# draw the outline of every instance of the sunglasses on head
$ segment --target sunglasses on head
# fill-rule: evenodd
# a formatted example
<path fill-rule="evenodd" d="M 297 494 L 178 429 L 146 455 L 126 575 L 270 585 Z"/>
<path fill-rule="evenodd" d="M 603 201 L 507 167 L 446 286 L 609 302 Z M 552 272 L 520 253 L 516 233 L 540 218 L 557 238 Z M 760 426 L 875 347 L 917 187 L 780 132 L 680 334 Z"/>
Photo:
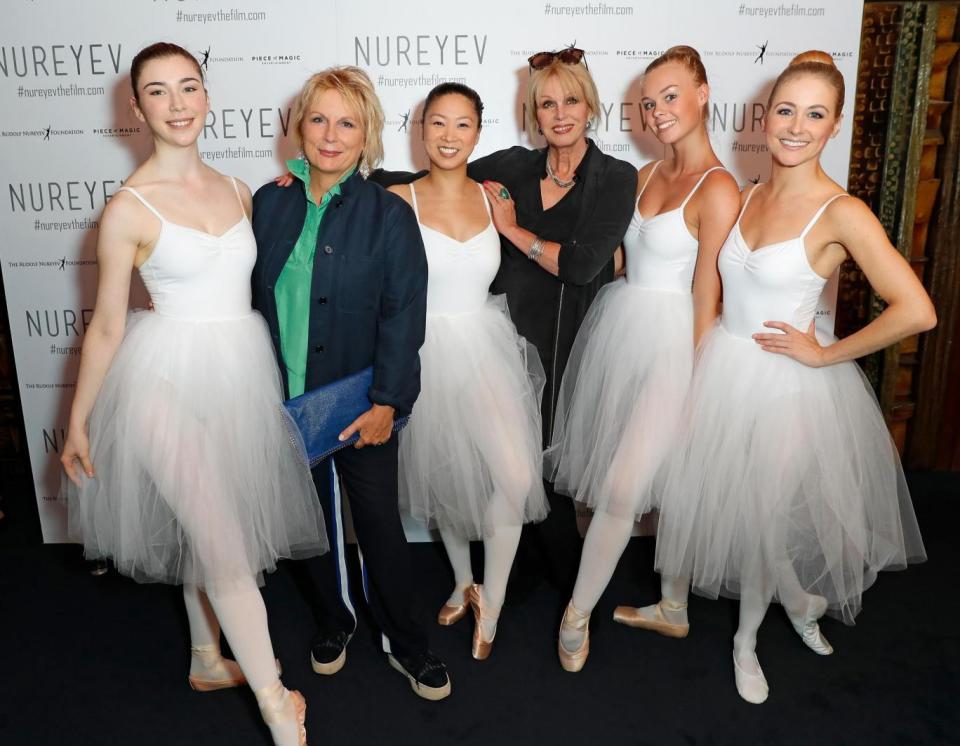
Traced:
<path fill-rule="evenodd" d="M 533 70 L 540 70 L 547 67 L 557 60 L 564 64 L 573 65 L 582 63 L 586 66 L 585 53 L 583 49 L 577 48 L 571 46 L 559 51 L 545 51 L 536 53 L 528 58 L 529 67 Z"/>

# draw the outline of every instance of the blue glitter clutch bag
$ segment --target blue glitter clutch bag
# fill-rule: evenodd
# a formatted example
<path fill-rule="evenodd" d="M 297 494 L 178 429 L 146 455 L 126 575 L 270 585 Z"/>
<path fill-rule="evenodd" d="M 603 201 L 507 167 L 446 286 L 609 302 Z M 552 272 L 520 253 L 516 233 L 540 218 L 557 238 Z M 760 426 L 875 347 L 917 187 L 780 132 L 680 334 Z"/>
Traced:
<path fill-rule="evenodd" d="M 373 366 L 360 371 L 286 401 L 284 407 L 288 415 L 286 419 L 291 441 L 305 463 L 312 467 L 342 448 L 355 444 L 359 439 L 359 432 L 342 442 L 338 438 L 339 434 L 372 406 L 367 394 L 373 382 Z M 393 432 L 398 432 L 407 424 L 409 416 L 394 419 Z"/>

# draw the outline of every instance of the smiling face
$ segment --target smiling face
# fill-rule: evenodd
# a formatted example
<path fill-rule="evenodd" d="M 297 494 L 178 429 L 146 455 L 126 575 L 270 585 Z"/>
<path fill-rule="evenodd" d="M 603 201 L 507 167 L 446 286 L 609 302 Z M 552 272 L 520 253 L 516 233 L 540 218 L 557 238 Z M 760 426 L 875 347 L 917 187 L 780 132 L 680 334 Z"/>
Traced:
<path fill-rule="evenodd" d="M 300 132 L 303 152 L 311 167 L 324 174 L 339 176 L 358 163 L 365 144 L 365 135 L 361 117 L 346 101 L 340 92 L 334 89 L 324 89 L 319 91 L 305 110 L 300 127 Z"/>
<path fill-rule="evenodd" d="M 436 98 L 425 112 L 423 128 L 423 138 L 425 150 L 433 166 L 443 169 L 455 169 L 465 164 L 479 140 L 480 124 L 474 104 L 463 95 L 452 93 Z"/>
<path fill-rule="evenodd" d="M 541 131 L 548 144 L 555 147 L 570 147 L 584 138 L 592 114 L 582 94 L 564 89 L 556 76 L 551 76 L 543 82 L 536 94 L 536 118 Z"/>
<path fill-rule="evenodd" d="M 644 114 L 644 122 L 663 144 L 675 143 L 691 132 L 704 126 L 703 108 L 710 94 L 707 84 L 697 84 L 693 75 L 686 66 L 678 62 L 667 62 L 646 73 L 643 79 L 641 104 Z"/>
<path fill-rule="evenodd" d="M 195 143 L 203 128 L 209 108 L 209 101 L 195 61 L 179 55 L 150 59 L 143 66 L 134 84 L 138 96 L 131 98 L 131 104 L 138 119 L 147 124 L 156 137 L 173 145 L 186 146 Z"/>
<path fill-rule="evenodd" d="M 787 80 L 777 87 L 764 121 L 767 144 L 773 158 L 782 165 L 795 166 L 818 158 L 829 140 L 838 134 L 842 118 L 836 114 L 837 91 L 823 76 L 804 74 Z"/>

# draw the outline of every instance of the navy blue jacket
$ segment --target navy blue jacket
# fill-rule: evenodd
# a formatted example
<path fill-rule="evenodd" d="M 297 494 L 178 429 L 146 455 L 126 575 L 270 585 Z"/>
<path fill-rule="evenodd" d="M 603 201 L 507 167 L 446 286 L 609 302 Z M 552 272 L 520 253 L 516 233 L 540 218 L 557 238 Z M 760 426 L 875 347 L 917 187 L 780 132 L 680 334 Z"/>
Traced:
<path fill-rule="evenodd" d="M 355 173 L 341 185 L 341 194 L 331 200 L 319 227 L 313 270 L 310 307 L 302 310 L 310 316 L 306 384 L 308 391 L 373 365 L 373 385 L 368 394 L 372 402 L 395 407 L 398 416 L 409 414 L 420 391 L 420 365 L 418 352 L 424 340 L 426 305 L 427 265 L 421 234 L 414 213 L 405 201 Z M 286 371 L 281 354 L 275 285 L 301 233 L 306 215 L 306 199 L 304 183 L 297 181 L 286 189 L 270 183 L 257 190 L 253 202 L 253 226 L 259 254 L 252 274 L 253 305 L 267 320 L 281 371 Z M 282 375 L 286 392 L 286 374 Z"/>

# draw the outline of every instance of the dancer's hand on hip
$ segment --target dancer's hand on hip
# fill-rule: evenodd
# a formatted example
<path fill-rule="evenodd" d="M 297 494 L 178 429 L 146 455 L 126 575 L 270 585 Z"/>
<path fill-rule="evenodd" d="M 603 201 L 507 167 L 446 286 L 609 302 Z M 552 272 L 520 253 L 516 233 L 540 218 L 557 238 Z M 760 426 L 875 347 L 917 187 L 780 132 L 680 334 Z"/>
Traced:
<path fill-rule="evenodd" d="M 806 332 L 802 332 L 794 327 L 783 322 L 773 321 L 764 322 L 765 327 L 780 330 L 784 333 L 759 333 L 752 335 L 754 340 L 766 351 L 788 356 L 809 367 L 819 368 L 825 365 L 824 347 L 820 345 L 815 335 L 815 319 L 812 319 Z"/>

